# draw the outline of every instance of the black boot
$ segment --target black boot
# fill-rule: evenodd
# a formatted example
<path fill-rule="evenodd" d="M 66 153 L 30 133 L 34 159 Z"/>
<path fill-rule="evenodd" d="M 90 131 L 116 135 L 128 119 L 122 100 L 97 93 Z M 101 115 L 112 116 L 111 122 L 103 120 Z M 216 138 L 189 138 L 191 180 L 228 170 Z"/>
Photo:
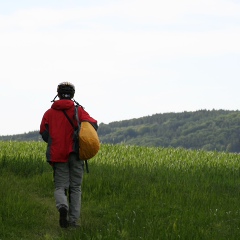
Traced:
<path fill-rule="evenodd" d="M 61 228 L 66 228 L 68 227 L 67 214 L 68 213 L 66 208 L 65 207 L 61 207 L 59 210 L 60 216 L 59 223 Z"/>

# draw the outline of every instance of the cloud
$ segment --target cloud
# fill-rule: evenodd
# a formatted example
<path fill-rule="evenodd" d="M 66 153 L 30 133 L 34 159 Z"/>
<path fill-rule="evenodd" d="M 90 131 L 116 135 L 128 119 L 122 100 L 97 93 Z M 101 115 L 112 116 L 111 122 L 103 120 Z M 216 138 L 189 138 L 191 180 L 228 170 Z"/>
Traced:
<path fill-rule="evenodd" d="M 1 34 L 0 45 L 0 63 L 2 67 L 1 74 L 1 78 L 10 81 L 18 76 L 23 76 L 23 81 L 30 79 L 40 80 L 44 78 L 55 79 L 63 82 L 67 78 L 75 79 L 86 78 L 90 81 L 97 75 L 100 80 L 105 82 L 114 79 L 123 79 L 127 76 L 144 76 L 153 71 L 156 72 L 156 68 L 153 69 L 149 64 L 155 62 L 155 67 L 158 62 L 187 57 L 221 56 L 232 53 L 236 54 L 240 54 L 240 28 L 236 28 L 222 31 L 215 31 L 199 33 L 193 32 L 165 32 L 149 31 L 147 35 L 143 32 L 100 32 L 80 30 L 76 31 L 63 30 L 53 34 L 48 32 L 44 34 L 35 32 L 7 33 Z"/>
<path fill-rule="evenodd" d="M 105 28 L 111 26 L 115 23 L 120 26 L 123 24 L 174 24 L 193 24 L 189 21 L 190 17 L 194 24 L 194 17 L 199 16 L 203 19 L 203 16 L 239 18 L 240 4 L 235 2 L 223 0 L 184 0 L 180 1 L 176 0 L 170 0 L 166 1 L 162 0 L 129 0 L 127 1 L 117 1 L 106 4 L 86 6 L 78 6 L 74 8 L 67 8 L 63 9 L 49 8 L 44 7 L 38 8 L 19 9 L 8 15 L 0 15 L 0 30 L 12 28 L 13 29 L 30 30 L 45 28 L 49 28 L 58 26 L 63 28 L 71 26 L 76 28 L 83 27 L 89 27 L 97 29 L 100 27 Z"/>
<path fill-rule="evenodd" d="M 134 1 L 125 1 L 125 5 L 121 4 L 120 10 L 117 12 L 121 13 L 123 9 L 125 9 L 124 13 L 129 16 L 132 16 L 140 18 L 149 19 L 153 19 L 161 21 L 171 20 L 175 20 L 180 18 L 186 15 L 192 15 L 197 14 L 206 15 L 230 16 L 234 16 L 239 18 L 239 13 L 240 7 L 239 3 L 234 3 L 233 1 L 221 0 L 180 0 L 182 1 L 174 0 L 170 0 L 166 1 L 160 0 L 151 0 L 147 1 L 143 0 L 136 0 Z"/>
<path fill-rule="evenodd" d="M 31 114 L 22 116 L 21 124 L 26 131 L 35 129 L 43 112 L 48 108 L 56 92 L 56 85 L 63 81 L 69 81 L 75 84 L 77 91 L 76 99 L 101 121 L 108 122 L 114 120 L 119 120 L 164 111 L 185 110 L 203 106 L 201 100 L 194 98 L 195 94 L 201 95 L 201 91 L 205 91 L 205 99 L 204 106 L 214 106 L 218 100 L 219 107 L 222 103 L 219 97 L 223 92 L 221 88 L 214 103 L 211 96 L 206 96 L 206 92 L 213 93 L 212 89 L 205 89 L 205 85 L 215 86 L 221 82 L 221 86 L 230 89 L 229 85 L 225 86 L 226 80 L 229 76 L 228 69 L 224 70 L 226 63 L 225 56 L 228 55 L 229 65 L 234 66 L 230 69 L 232 75 L 238 76 L 237 64 L 231 64 L 239 60 L 240 47 L 239 4 L 233 1 L 215 0 L 171 0 L 167 1 L 159 0 L 120 0 L 102 4 L 68 7 L 62 9 L 43 6 L 41 8 L 31 7 L 19 9 L 8 14 L 0 15 L 0 63 L 1 67 L 0 78 L 4 84 L 2 98 L 12 95 L 14 99 L 10 98 L 4 112 L 9 111 L 9 105 L 13 105 L 17 102 L 20 106 L 15 112 L 20 115 L 22 111 L 21 106 L 29 106 Z M 14 116 L 10 117 L 11 112 L 4 119 L 9 124 L 14 125 Z M 212 68 L 211 61 L 219 58 L 224 59 Z M 231 97 L 222 100 L 227 108 Z M 209 67 L 204 65 L 208 58 Z M 237 57 L 231 60 L 233 54 Z M 232 86 L 237 89 L 235 82 Z M 19 133 L 24 131 L 16 129 Z"/>
<path fill-rule="evenodd" d="M 0 42 L 4 52 L 6 46 L 10 52 L 14 47 L 25 50 L 38 47 L 39 54 L 47 52 L 43 49 L 48 49 L 48 58 L 61 55 L 60 52 L 68 57 L 72 57 L 71 54 L 76 48 L 77 59 L 81 61 L 81 57 L 86 61 L 99 61 L 103 56 L 110 61 L 112 59 L 124 59 L 127 53 L 129 59 L 131 57 L 140 58 L 146 54 L 149 57 L 172 57 L 182 55 L 193 55 L 216 54 L 236 51 L 239 52 L 239 26 L 235 26 L 235 21 L 228 20 L 223 23 L 217 24 L 215 18 L 217 16 L 233 18 L 240 18 L 240 5 L 232 1 L 216 0 L 203 0 L 199 1 L 191 0 L 171 0 L 167 1 L 157 0 L 133 0 L 129 1 L 117 1 L 106 5 L 88 6 L 62 9 L 44 8 L 20 9 L 8 15 L 0 15 L 0 27 L 1 37 Z M 128 31 L 128 27 L 132 24 L 140 25 L 132 31 Z M 174 28 L 160 28 L 165 24 L 171 24 L 175 26 Z M 211 23 L 216 27 L 211 29 Z M 207 16 L 211 16 L 210 20 Z"/>

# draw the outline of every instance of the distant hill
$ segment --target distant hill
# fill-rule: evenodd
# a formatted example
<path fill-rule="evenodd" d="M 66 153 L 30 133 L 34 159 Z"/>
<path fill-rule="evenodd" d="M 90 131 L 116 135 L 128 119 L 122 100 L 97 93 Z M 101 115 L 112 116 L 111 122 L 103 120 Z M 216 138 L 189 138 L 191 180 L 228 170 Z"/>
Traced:
<path fill-rule="evenodd" d="M 42 139 L 40 133 L 39 135 L 39 130 L 37 131 L 31 131 L 27 133 L 11 135 L 8 135 L 0 136 L 0 140 L 7 141 L 7 140 L 18 141 L 41 141 Z"/>
<path fill-rule="evenodd" d="M 148 146 L 179 147 L 190 149 L 197 149 L 223 151 L 236 152 L 240 152 L 240 111 L 216 110 L 201 110 L 193 112 L 171 113 L 156 114 L 135 119 L 112 122 L 108 124 L 100 123 L 98 133 L 102 143 L 119 144 L 123 143 L 126 144 Z M 32 132 L 9 136 L 0 136 L 0 140 L 35 141 L 42 139 L 37 130 Z"/>

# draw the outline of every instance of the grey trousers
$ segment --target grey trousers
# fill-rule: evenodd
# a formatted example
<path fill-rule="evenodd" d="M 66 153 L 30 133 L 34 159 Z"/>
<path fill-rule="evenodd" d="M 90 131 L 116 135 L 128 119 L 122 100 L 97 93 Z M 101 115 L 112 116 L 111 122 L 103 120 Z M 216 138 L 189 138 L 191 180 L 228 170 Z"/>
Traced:
<path fill-rule="evenodd" d="M 58 210 L 62 207 L 65 207 L 68 211 L 68 221 L 71 223 L 77 223 L 80 217 L 81 203 L 81 186 L 83 177 L 84 161 L 79 160 L 77 155 L 74 153 L 69 154 L 69 161 L 65 163 L 54 163 L 53 167 L 54 173 L 54 180 L 55 188 L 54 197 L 55 195 L 56 206 Z"/>

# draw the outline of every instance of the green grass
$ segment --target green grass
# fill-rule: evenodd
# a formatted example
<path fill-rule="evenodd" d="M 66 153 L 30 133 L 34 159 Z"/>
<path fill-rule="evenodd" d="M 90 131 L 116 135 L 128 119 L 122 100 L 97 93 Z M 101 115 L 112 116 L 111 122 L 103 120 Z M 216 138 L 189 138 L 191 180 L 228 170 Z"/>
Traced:
<path fill-rule="evenodd" d="M 82 189 L 83 193 L 82 198 L 81 229 L 77 230 L 61 230 L 58 225 L 58 216 L 53 195 L 54 188 L 51 168 L 45 161 L 45 153 L 46 145 L 42 142 L 0 142 L 0 200 L 0 240 L 20 239 L 27 240 L 37 239 L 62 240 L 66 239 L 107 240 L 122 239 L 131 240 L 142 239 L 146 240 L 179 239 L 189 240 L 196 239 L 224 239 L 239 239 L 240 233 L 240 197 L 239 193 L 240 173 L 240 156 L 237 154 L 168 148 L 157 148 L 117 145 L 102 145 L 100 151 L 97 156 L 89 161 L 90 174 L 85 173 Z"/>

